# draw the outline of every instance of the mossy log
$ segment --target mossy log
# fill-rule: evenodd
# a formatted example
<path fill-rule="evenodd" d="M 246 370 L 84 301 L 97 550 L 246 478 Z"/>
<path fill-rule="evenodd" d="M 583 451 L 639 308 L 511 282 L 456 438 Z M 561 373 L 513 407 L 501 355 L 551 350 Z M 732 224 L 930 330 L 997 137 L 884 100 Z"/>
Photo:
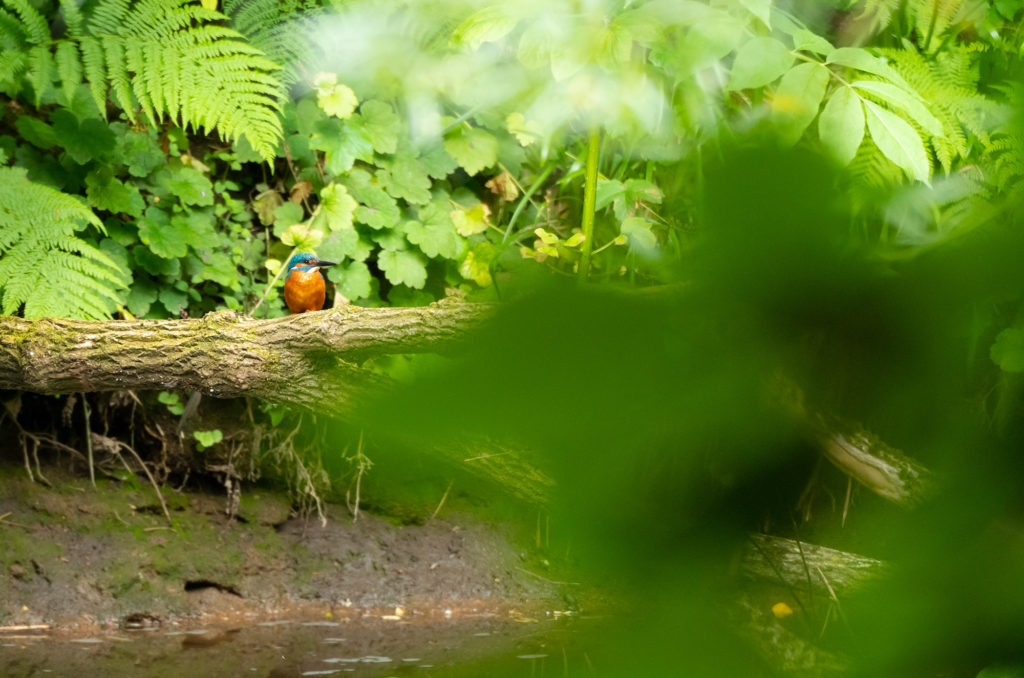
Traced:
<path fill-rule="evenodd" d="M 222 398 L 250 395 L 343 418 L 363 394 L 389 382 L 378 373 L 361 365 L 366 359 L 393 353 L 440 352 L 489 315 L 491 306 L 448 300 L 420 308 L 365 308 L 350 306 L 280 318 L 260 320 L 221 310 L 193 320 L 116 320 L 100 322 L 49 318 L 34 320 L 0 316 L 0 388 L 52 394 L 122 390 L 186 390 Z"/>
<path fill-rule="evenodd" d="M 749 578 L 771 581 L 799 590 L 806 590 L 809 586 L 826 596 L 839 595 L 883 574 L 887 568 L 882 561 L 825 547 L 783 538 L 753 533 L 740 565 L 741 574 Z"/>

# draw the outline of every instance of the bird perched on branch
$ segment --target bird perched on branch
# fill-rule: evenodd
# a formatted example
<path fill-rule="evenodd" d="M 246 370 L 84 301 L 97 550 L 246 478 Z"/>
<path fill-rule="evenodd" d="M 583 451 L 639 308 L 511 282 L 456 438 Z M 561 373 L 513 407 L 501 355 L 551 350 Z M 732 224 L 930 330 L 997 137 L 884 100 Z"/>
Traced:
<path fill-rule="evenodd" d="M 317 311 L 322 309 L 324 305 L 326 288 L 324 278 L 318 269 L 336 265 L 332 262 L 319 260 L 313 253 L 300 253 L 295 255 L 288 261 L 288 271 L 285 279 L 284 290 L 284 295 L 287 306 L 295 314 L 308 311 Z"/>

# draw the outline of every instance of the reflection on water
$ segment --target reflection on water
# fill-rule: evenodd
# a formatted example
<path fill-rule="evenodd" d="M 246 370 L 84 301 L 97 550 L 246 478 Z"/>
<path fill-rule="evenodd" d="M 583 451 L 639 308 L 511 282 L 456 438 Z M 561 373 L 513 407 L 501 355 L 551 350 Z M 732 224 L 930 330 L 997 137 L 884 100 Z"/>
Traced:
<path fill-rule="evenodd" d="M 215 676 L 224 677 L 294 678 L 300 676 L 461 676 L 469 666 L 509 676 L 562 675 L 571 655 L 581 655 L 571 642 L 578 619 L 507 619 L 489 615 L 474 619 L 419 621 L 391 621 L 374 618 L 305 621 L 293 620 L 270 621 L 238 628 L 214 627 L 183 630 L 152 629 L 101 634 L 89 637 L 69 638 L 46 634 L 21 633 L 0 635 L 0 674 L 6 678 L 61 676 L 80 678 L 97 675 L 150 678 Z M 545 672 L 545 663 L 558 664 Z"/>

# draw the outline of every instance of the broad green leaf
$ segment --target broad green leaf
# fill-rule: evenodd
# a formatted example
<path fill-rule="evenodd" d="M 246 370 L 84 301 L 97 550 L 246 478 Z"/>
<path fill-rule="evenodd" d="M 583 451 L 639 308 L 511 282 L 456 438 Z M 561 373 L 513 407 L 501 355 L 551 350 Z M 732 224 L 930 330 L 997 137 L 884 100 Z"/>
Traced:
<path fill-rule="evenodd" d="M 929 165 L 926 151 L 922 140 L 916 131 L 905 121 L 895 114 L 869 101 L 864 101 L 868 129 L 873 140 L 885 156 L 915 179 L 927 183 L 929 176 Z"/>
<path fill-rule="evenodd" d="M 202 446 L 209 447 L 222 441 L 223 439 L 223 435 L 222 431 L 218 429 L 207 431 L 203 431 L 197 430 L 193 432 L 195 438 Z"/>
<path fill-rule="evenodd" d="M 732 66 L 728 89 L 735 90 L 757 88 L 769 84 L 784 74 L 793 63 L 794 57 L 788 48 L 777 39 L 765 37 L 757 37 L 740 46 Z"/>
<path fill-rule="evenodd" d="M 452 41 L 456 44 L 466 45 L 475 50 L 485 42 L 491 42 L 499 40 L 512 31 L 518 22 L 517 18 L 511 15 L 509 10 L 513 5 L 503 3 L 486 6 L 471 15 L 456 28 L 452 35 Z"/>
<path fill-rule="evenodd" d="M 143 244 L 132 248 L 131 253 L 132 258 L 135 263 L 134 270 L 141 269 L 155 276 L 165 276 L 171 279 L 179 277 L 181 272 L 180 260 L 176 258 L 164 258 L 156 254 L 148 247 Z M 139 224 L 141 229 L 141 220 Z"/>
<path fill-rule="evenodd" d="M 299 223 L 291 226 L 282 234 L 281 239 L 282 243 L 290 247 L 295 247 L 305 251 L 317 250 L 324 238 L 324 232 L 318 229 L 311 228 L 305 224 Z"/>
<path fill-rule="evenodd" d="M 140 238 L 153 254 L 165 258 L 176 258 L 185 256 L 188 250 L 188 246 L 183 233 L 173 226 L 169 217 L 166 212 L 154 206 L 146 209 L 143 217 L 138 220 Z"/>
<path fill-rule="evenodd" d="M 455 160 L 444 148 L 440 143 L 421 155 L 419 159 L 428 175 L 435 179 L 445 179 L 449 174 L 457 169 L 458 164 Z"/>
<path fill-rule="evenodd" d="M 517 112 L 513 112 L 508 115 L 505 122 L 506 128 L 511 134 L 513 134 L 522 146 L 528 146 L 542 139 L 543 137 L 543 131 L 540 125 L 532 121 L 527 121 L 521 113 Z"/>
<path fill-rule="evenodd" d="M 314 125 L 315 131 L 310 140 L 310 147 L 324 152 L 327 167 L 335 176 L 350 171 L 356 159 L 370 162 L 373 158 L 373 146 L 361 122 L 354 118 L 346 123 L 335 119 L 321 120 Z"/>
<path fill-rule="evenodd" d="M 375 243 L 385 250 L 404 250 L 408 249 L 408 242 L 406 239 L 404 231 L 404 224 L 398 224 L 397 228 L 380 230 L 372 234 Z"/>
<path fill-rule="evenodd" d="M 370 297 L 372 293 L 372 275 L 366 263 L 362 261 L 355 261 L 328 269 L 328 274 L 331 280 L 339 283 L 338 292 L 348 300 L 357 300 Z"/>
<path fill-rule="evenodd" d="M 490 265 L 496 254 L 493 245 L 486 241 L 477 244 L 468 252 L 459 267 L 460 275 L 467 279 L 472 280 L 482 287 L 490 286 L 493 281 L 490 271 Z"/>
<path fill-rule="evenodd" d="M 860 80 L 852 83 L 852 86 L 864 91 L 870 92 L 890 103 L 904 110 L 911 118 L 932 135 L 940 137 L 944 136 L 942 123 L 936 118 L 931 113 L 916 95 L 904 89 L 889 83 L 884 82 Z"/>
<path fill-rule="evenodd" d="M 1005 373 L 1024 373 L 1024 330 L 1014 328 L 1010 328 L 1002 331 L 998 334 L 990 350 L 990 357 Z"/>
<path fill-rule="evenodd" d="M 146 177 L 155 169 L 166 162 L 166 158 L 162 152 L 156 140 L 150 134 L 131 131 L 124 123 L 112 123 L 110 127 L 117 137 L 117 142 L 114 154 L 114 161 L 127 167 L 130 174 L 136 177 Z"/>
<path fill-rule="evenodd" d="M 276 211 L 284 202 L 280 193 L 275 189 L 270 188 L 258 194 L 251 202 L 251 206 L 255 212 L 260 222 L 265 225 L 269 225 L 274 223 L 276 219 Z"/>
<path fill-rule="evenodd" d="M 787 72 L 783 77 L 772 101 L 773 116 L 780 131 L 780 135 L 787 144 L 795 144 L 818 113 L 830 76 L 827 68 L 815 63 L 801 63 Z"/>
<path fill-rule="evenodd" d="M 430 257 L 442 257 L 448 259 L 453 259 L 457 257 L 464 247 L 464 241 L 458 234 L 452 221 L 447 206 L 440 201 L 436 200 L 418 210 L 419 221 L 410 221 L 405 224 L 405 231 L 407 239 Z"/>
<path fill-rule="evenodd" d="M 427 275 L 426 260 L 423 254 L 409 250 L 382 250 L 378 256 L 378 266 L 384 273 L 387 280 L 393 284 L 404 284 L 415 289 L 421 289 L 425 284 Z"/>
<path fill-rule="evenodd" d="M 171 220 L 171 227 L 180 233 L 185 242 L 195 250 L 214 248 L 223 241 L 217 232 L 215 226 L 215 218 L 211 210 L 204 211 L 191 211 L 173 216 Z"/>
<path fill-rule="evenodd" d="M 621 182 L 616 180 L 604 179 L 599 178 L 596 187 L 596 196 L 595 209 L 599 210 L 605 207 L 617 198 L 626 192 L 625 185 Z"/>
<path fill-rule="evenodd" d="M 772 0 L 740 0 L 740 4 L 742 5 L 762 22 L 767 28 L 771 29 L 771 18 Z"/>
<path fill-rule="evenodd" d="M 143 274 L 136 273 L 127 299 L 125 305 L 130 312 L 137 317 L 142 317 L 149 313 L 150 308 L 153 303 L 157 301 L 159 292 L 156 286 L 148 277 Z"/>
<path fill-rule="evenodd" d="M 179 167 L 172 170 L 167 179 L 167 187 L 170 192 L 181 200 L 184 205 L 213 205 L 213 186 L 207 177 L 197 170 L 187 167 Z"/>
<path fill-rule="evenodd" d="M 840 47 L 826 56 L 826 63 L 840 65 L 875 74 L 883 77 L 907 89 L 911 89 L 904 79 L 885 62 L 869 53 L 865 49 L 856 47 Z"/>
<path fill-rule="evenodd" d="M 378 174 L 379 181 L 384 189 L 393 197 L 406 200 L 409 204 L 427 204 L 431 198 L 431 181 L 424 167 L 416 157 L 404 151 L 391 160 L 383 163 L 383 168 Z"/>
<path fill-rule="evenodd" d="M 57 142 L 75 162 L 81 165 L 94 159 L 108 156 L 114 147 L 116 139 L 114 134 L 103 121 L 92 118 L 81 121 L 70 111 L 63 109 L 58 109 L 50 116 Z"/>
<path fill-rule="evenodd" d="M 483 129 L 474 128 L 472 129 L 463 129 L 455 135 L 445 140 L 444 145 L 445 149 L 468 174 L 472 176 L 484 169 L 497 163 L 498 142 L 495 137 Z"/>
<path fill-rule="evenodd" d="M 131 184 L 127 184 L 114 177 L 109 166 L 104 166 L 87 175 L 85 179 L 86 191 L 90 204 L 96 208 L 109 211 L 113 213 L 123 213 L 136 217 L 141 216 L 145 207 L 144 201 L 137 187 Z"/>
<path fill-rule="evenodd" d="M 301 205 L 288 201 L 282 202 L 272 211 L 273 218 L 274 234 L 277 238 L 290 226 L 303 221 L 304 211 Z M 274 194 L 279 195 L 275 190 Z"/>
<path fill-rule="evenodd" d="M 620 231 L 627 238 L 630 250 L 643 256 L 654 256 L 657 252 L 657 239 L 651 228 L 651 224 L 645 219 L 641 217 L 629 217 L 621 222 Z"/>
<path fill-rule="evenodd" d="M 355 210 L 354 215 L 355 220 L 378 230 L 395 226 L 400 221 L 400 211 L 395 200 L 382 189 L 362 177 L 369 177 L 367 172 L 352 172 L 347 183 L 349 191 L 360 204 Z"/>
<path fill-rule="evenodd" d="M 353 228 L 346 228 L 329 234 L 317 249 L 318 254 L 326 260 L 340 262 L 349 259 L 356 261 L 364 261 L 369 255 L 373 248 L 372 244 L 362 239 L 357 231 Z"/>
<path fill-rule="evenodd" d="M 47 150 L 58 144 L 57 134 L 52 126 L 36 118 L 26 115 L 22 115 L 15 119 L 14 125 L 21 137 L 37 148 Z"/>
<path fill-rule="evenodd" d="M 862 100 L 850 87 L 842 86 L 834 93 L 826 104 L 818 120 L 819 135 L 822 142 L 833 154 L 840 163 L 847 164 L 852 160 L 863 139 L 865 122 Z"/>
<path fill-rule="evenodd" d="M 358 204 L 344 185 L 332 182 L 321 191 L 320 198 L 320 210 L 317 221 L 317 226 L 322 222 L 326 224 L 328 230 L 335 231 L 353 228 L 353 217 Z"/>
<path fill-rule="evenodd" d="M 203 281 L 212 281 L 228 289 L 236 290 L 240 288 L 238 272 L 236 266 L 229 255 L 223 252 L 207 252 L 195 259 L 200 263 L 199 270 L 193 275 L 192 282 L 197 283 Z"/>
<path fill-rule="evenodd" d="M 359 114 L 364 123 L 364 128 L 374 150 L 378 153 L 390 154 L 396 152 L 399 136 L 402 130 L 402 122 L 389 103 L 378 100 L 368 100 L 361 105 Z"/>
<path fill-rule="evenodd" d="M 825 56 L 833 52 L 835 48 L 828 40 L 804 28 L 799 28 L 791 34 L 794 45 L 794 49 L 812 52 Z"/>
<path fill-rule="evenodd" d="M 345 84 L 337 82 L 337 75 L 333 73 L 319 73 L 314 79 L 314 85 L 317 89 L 317 105 L 329 115 L 342 119 L 346 119 L 352 116 L 358 104 L 358 100 L 353 90 Z"/>
<path fill-rule="evenodd" d="M 173 317 L 179 316 L 183 310 L 187 309 L 188 297 L 186 293 L 178 290 L 173 287 L 167 286 L 160 290 L 159 295 L 159 300 L 164 306 L 168 313 Z"/>
<path fill-rule="evenodd" d="M 463 236 L 468 236 L 484 232 L 489 228 L 488 213 L 487 209 L 484 204 L 480 203 L 472 207 L 461 207 L 451 211 L 449 216 L 458 233 Z"/>

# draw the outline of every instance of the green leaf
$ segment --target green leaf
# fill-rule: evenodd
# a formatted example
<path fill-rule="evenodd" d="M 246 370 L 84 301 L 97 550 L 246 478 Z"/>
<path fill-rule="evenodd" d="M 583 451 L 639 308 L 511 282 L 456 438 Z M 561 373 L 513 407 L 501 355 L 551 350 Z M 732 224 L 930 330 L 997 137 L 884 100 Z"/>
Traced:
<path fill-rule="evenodd" d="M 922 140 L 916 131 L 905 121 L 895 114 L 865 100 L 867 127 L 875 143 L 886 157 L 902 169 L 912 178 L 927 183 L 929 176 L 929 165 L 926 151 Z"/>
<path fill-rule="evenodd" d="M 171 227 L 180 233 L 185 242 L 195 250 L 214 248 L 222 242 L 221 238 L 218 234 L 215 227 L 215 218 L 211 210 L 200 211 L 196 210 L 173 216 L 171 220 Z"/>
<path fill-rule="evenodd" d="M 353 228 L 348 228 L 330 233 L 317 248 L 319 255 L 328 261 L 343 262 L 346 258 L 356 261 L 364 261 L 369 255 L 373 248 L 371 244 L 362 239 L 357 231 Z"/>
<path fill-rule="evenodd" d="M 48 150 L 58 143 L 57 136 L 53 128 L 48 124 L 36 118 L 25 115 L 16 117 L 14 125 L 21 137 L 37 148 Z"/>
<path fill-rule="evenodd" d="M 420 156 L 420 161 L 428 175 L 433 178 L 440 180 L 445 178 L 459 166 L 455 160 L 445 149 L 442 145 L 436 145 Z"/>
<path fill-rule="evenodd" d="M 368 100 L 361 105 L 359 114 L 363 120 L 366 133 L 374 149 L 378 153 L 390 154 L 396 152 L 399 136 L 402 130 L 402 122 L 389 103 L 378 100 Z"/>
<path fill-rule="evenodd" d="M 146 209 L 143 217 L 138 221 L 140 238 L 144 244 L 148 246 L 152 253 L 164 258 L 174 258 L 183 257 L 187 253 L 188 247 L 182 233 L 171 225 L 171 221 L 166 212 L 154 206 Z"/>
<path fill-rule="evenodd" d="M 398 199 L 403 199 L 412 204 L 427 204 L 431 198 L 431 180 L 422 164 L 413 156 L 407 153 L 401 153 L 388 162 L 383 163 L 383 170 L 378 175 L 380 183 L 389 194 Z"/>
<path fill-rule="evenodd" d="M 936 118 L 931 113 L 916 95 L 904 89 L 889 83 L 884 82 L 860 80 L 852 83 L 853 87 L 872 93 L 897 107 L 901 108 L 916 122 L 933 136 L 944 137 L 942 123 Z"/>
<path fill-rule="evenodd" d="M 735 90 L 757 88 L 769 84 L 784 74 L 793 63 L 794 57 L 788 48 L 777 39 L 765 37 L 756 37 L 741 46 L 733 62 L 728 89 Z"/>
<path fill-rule="evenodd" d="M 820 55 L 827 55 L 833 52 L 835 48 L 828 40 L 804 28 L 799 28 L 791 34 L 794 45 L 794 49 L 804 51 L 814 52 Z"/>
<path fill-rule="evenodd" d="M 418 209 L 419 221 L 410 221 L 405 224 L 406 237 L 411 243 L 416 245 L 426 254 L 431 257 L 456 258 L 464 247 L 464 241 L 457 233 L 449 213 L 450 209 L 445 195 Z"/>
<path fill-rule="evenodd" d="M 484 169 L 493 165 L 497 162 L 498 142 L 496 138 L 487 131 L 477 128 L 462 129 L 460 133 L 445 140 L 444 145 L 445 149 L 468 174 L 472 176 Z"/>
<path fill-rule="evenodd" d="M 299 204 L 288 201 L 282 202 L 272 211 L 273 232 L 276 237 L 281 237 L 281 234 L 291 226 L 295 224 L 303 222 L 304 210 Z M 274 195 L 280 195 L 274 190 Z"/>
<path fill-rule="evenodd" d="M 336 176 L 351 170 L 356 160 L 370 162 L 373 157 L 373 146 L 361 122 L 354 118 L 347 122 L 332 119 L 322 120 L 315 125 L 315 131 L 310 140 L 310 148 L 324 151 L 327 168 Z"/>
<path fill-rule="evenodd" d="M 356 220 L 378 230 L 395 226 L 400 221 L 400 212 L 396 201 L 382 189 L 370 182 L 368 173 L 362 170 L 351 172 L 348 177 L 347 186 L 352 196 L 361 204 L 355 209 L 354 216 Z"/>
<path fill-rule="evenodd" d="M 767 28 L 771 29 L 771 12 L 772 4 L 771 0 L 740 0 L 740 4 L 742 5 L 762 22 Z"/>
<path fill-rule="evenodd" d="M 131 249 L 131 254 L 134 261 L 136 270 L 141 269 L 155 276 L 165 276 L 170 279 L 178 278 L 181 271 L 180 261 L 176 258 L 163 258 L 144 245 L 139 245 Z"/>
<path fill-rule="evenodd" d="M 801 63 L 790 70 L 783 76 L 772 102 L 773 117 L 780 131 L 780 135 L 785 143 L 794 144 L 800 139 L 806 129 L 817 115 L 829 81 L 830 76 L 827 68 L 815 63 Z"/>
<path fill-rule="evenodd" d="M 74 114 L 64 109 L 57 109 L 51 116 L 51 121 L 58 143 L 77 164 L 85 164 L 91 160 L 109 155 L 115 144 L 116 139 L 114 134 L 103 121 L 91 118 L 80 122 Z"/>
<path fill-rule="evenodd" d="M 467 279 L 475 282 L 482 287 L 490 286 L 493 281 L 489 266 L 497 254 L 491 243 L 484 241 L 475 245 L 466 255 L 459 267 L 460 275 Z"/>
<path fill-rule="evenodd" d="M 597 184 L 595 193 L 596 195 L 595 210 L 601 210 L 617 198 L 625 194 L 626 190 L 624 183 L 616 180 L 604 179 L 599 178 Z"/>
<path fill-rule="evenodd" d="M 218 429 L 207 431 L 203 431 L 197 430 L 193 432 L 195 439 L 204 447 L 209 447 L 223 441 L 223 435 L 222 431 Z"/>
<path fill-rule="evenodd" d="M 840 65 L 875 74 L 883 77 L 907 89 L 911 89 L 904 79 L 884 61 L 872 55 L 863 48 L 851 47 L 841 47 L 828 54 L 826 63 Z"/>
<path fill-rule="evenodd" d="M 353 216 L 358 204 L 344 185 L 332 182 L 321 191 L 320 198 L 320 211 L 318 215 L 317 226 L 323 221 L 331 232 L 345 229 L 351 229 L 353 225 Z"/>
<path fill-rule="evenodd" d="M 452 34 L 452 41 L 456 44 L 466 45 L 475 50 L 485 42 L 491 42 L 499 40 L 512 31 L 518 23 L 517 19 L 512 16 L 509 10 L 512 6 L 503 3 L 486 6 L 472 14 L 459 25 Z"/>
<path fill-rule="evenodd" d="M 130 174 L 135 177 L 145 177 L 158 167 L 166 162 L 166 158 L 159 147 L 156 140 L 151 134 L 131 131 L 122 123 L 112 123 L 110 127 L 117 137 L 117 142 L 114 153 L 114 161 L 127 167 Z"/>
<path fill-rule="evenodd" d="M 421 289 L 425 285 L 427 274 L 425 256 L 419 252 L 408 250 L 382 250 L 378 256 L 378 266 L 384 273 L 387 280 L 393 284 L 404 284 L 415 289 Z"/>
<path fill-rule="evenodd" d="M 472 207 L 462 207 L 454 209 L 450 213 L 451 221 L 460 235 L 467 236 L 485 232 L 489 227 L 488 216 L 486 206 L 479 202 L 478 204 Z"/>
<path fill-rule="evenodd" d="M 1015 374 L 1024 372 L 1024 330 L 1014 328 L 1010 328 L 1002 331 L 998 334 L 990 350 L 990 356 L 993 362 L 999 366 L 1002 371 Z"/>
<path fill-rule="evenodd" d="M 159 294 L 159 299 L 169 314 L 173 317 L 179 316 L 183 310 L 187 309 L 188 297 L 187 293 L 178 290 L 173 287 L 164 287 Z"/>
<path fill-rule="evenodd" d="M 109 211 L 113 213 L 124 213 L 136 217 L 141 216 L 145 207 L 144 201 L 137 187 L 126 184 L 113 176 L 111 169 L 107 165 L 87 175 L 85 179 L 86 191 L 90 204 L 97 208 Z"/>
<path fill-rule="evenodd" d="M 627 237 L 630 250 L 645 257 L 651 257 L 657 254 L 657 238 L 651 229 L 651 225 L 646 219 L 639 217 L 629 217 L 621 222 L 620 232 Z"/>
<path fill-rule="evenodd" d="M 207 252 L 196 258 L 199 263 L 199 270 L 192 275 L 192 282 L 196 283 L 206 280 L 212 281 L 227 289 L 236 290 L 240 287 L 237 267 L 229 255 L 223 252 Z"/>
<path fill-rule="evenodd" d="M 137 274 L 133 282 L 125 305 L 130 312 L 137 317 L 143 317 L 148 314 L 151 306 L 158 299 L 158 290 L 156 286 L 147 276 Z"/>
<path fill-rule="evenodd" d="M 853 158 L 863 139 L 865 122 L 862 100 L 850 87 L 842 86 L 834 93 L 826 104 L 818 121 L 819 133 L 822 142 L 843 165 L 848 164 Z"/>
<path fill-rule="evenodd" d="M 358 100 L 353 90 L 345 84 L 337 82 L 337 75 L 332 73 L 320 73 L 314 79 L 314 84 L 317 88 L 317 105 L 328 115 L 343 119 L 347 119 L 354 113 Z"/>
<path fill-rule="evenodd" d="M 332 280 L 340 279 L 338 291 L 341 295 L 350 300 L 356 300 L 368 298 L 372 295 L 373 290 L 372 283 L 372 275 L 365 261 L 354 261 L 348 264 L 329 269 L 329 275 Z"/>
<path fill-rule="evenodd" d="M 170 174 L 166 177 L 167 189 L 185 205 L 213 205 L 213 186 L 207 177 L 197 170 L 189 167 L 178 167 L 171 170 Z"/>

